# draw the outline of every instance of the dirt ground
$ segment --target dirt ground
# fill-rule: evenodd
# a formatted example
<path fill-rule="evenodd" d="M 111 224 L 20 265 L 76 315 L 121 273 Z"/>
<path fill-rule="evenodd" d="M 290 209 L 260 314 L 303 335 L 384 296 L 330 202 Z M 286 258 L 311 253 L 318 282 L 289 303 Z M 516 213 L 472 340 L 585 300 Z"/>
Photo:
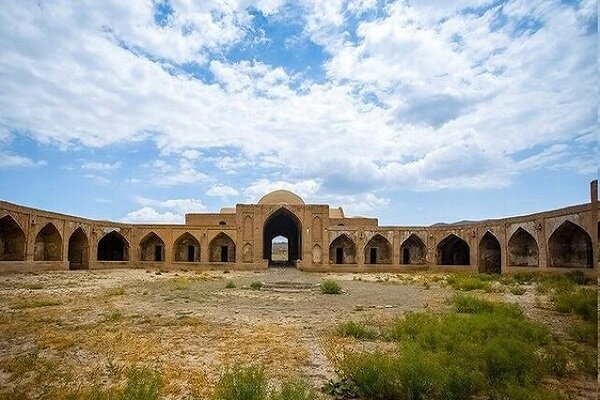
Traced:
<path fill-rule="evenodd" d="M 303 273 L 293 269 L 272 269 L 262 272 L 163 272 L 138 270 L 86 271 L 0 276 L 0 366 L 0 396 L 25 385 L 40 397 L 54 393 L 57 387 L 68 389 L 81 384 L 110 385 L 122 378 L 119 372 L 128 366 L 142 364 L 160 368 L 166 377 L 168 398 L 203 397 L 214 383 L 223 367 L 228 365 L 257 363 L 265 366 L 273 380 L 301 374 L 319 387 L 336 375 L 325 353 L 333 341 L 340 340 L 333 333 L 337 323 L 344 321 L 385 320 L 410 311 L 429 310 L 445 310 L 454 291 L 434 279 L 432 275 Z M 533 295 L 515 296 L 497 293 L 487 295 L 508 301 L 519 301 L 528 315 L 549 325 L 559 334 L 565 317 L 545 309 Z M 326 278 L 336 279 L 344 289 L 342 295 L 323 295 L 317 286 Z M 261 290 L 250 289 L 251 282 L 262 282 Z M 225 288 L 227 281 L 233 281 L 236 288 Z M 23 371 L 19 379 L 14 378 L 20 367 Z"/>

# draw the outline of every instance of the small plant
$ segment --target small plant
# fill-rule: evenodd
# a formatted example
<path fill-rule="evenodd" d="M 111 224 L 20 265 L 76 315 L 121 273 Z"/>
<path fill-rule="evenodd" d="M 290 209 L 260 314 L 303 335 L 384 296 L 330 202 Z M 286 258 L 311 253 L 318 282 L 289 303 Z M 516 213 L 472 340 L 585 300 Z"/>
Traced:
<path fill-rule="evenodd" d="M 517 285 L 513 286 L 511 286 L 510 291 L 511 294 L 516 295 L 523 295 L 526 291 L 526 289 L 521 286 Z"/>
<path fill-rule="evenodd" d="M 598 325 L 594 322 L 577 322 L 570 326 L 567 331 L 571 337 L 580 343 L 586 343 L 593 346 L 597 346 L 598 330 Z"/>
<path fill-rule="evenodd" d="M 259 290 L 263 287 L 263 283 L 259 281 L 255 281 L 250 284 L 250 288 L 254 290 Z"/>
<path fill-rule="evenodd" d="M 329 295 L 341 294 L 342 292 L 341 286 L 334 280 L 328 279 L 329 280 L 325 280 L 321 283 L 320 288 L 322 294 L 331 294 Z"/>
<path fill-rule="evenodd" d="M 300 379 L 285 381 L 278 390 L 271 392 L 269 396 L 269 400 L 315 400 L 319 398 L 315 390 L 305 381 Z"/>
<path fill-rule="evenodd" d="M 222 373 L 216 386 L 213 398 L 215 400 L 265 400 L 268 394 L 267 385 L 267 380 L 263 368 L 249 366 L 251 367 L 229 367 Z"/>
<path fill-rule="evenodd" d="M 596 322 L 598 315 L 598 302 L 596 289 L 580 289 L 574 292 L 560 293 L 556 295 L 554 300 L 557 311 L 563 313 L 574 313 L 582 317 L 586 321 L 591 321 Z"/>
<path fill-rule="evenodd" d="M 44 288 L 44 286 L 40 283 L 31 283 L 33 284 L 28 284 L 24 285 L 24 288 L 31 290 L 40 290 Z"/>
<path fill-rule="evenodd" d="M 127 372 L 127 383 L 121 399 L 126 400 L 155 400 L 159 399 L 163 385 L 161 374 L 157 371 L 148 368 L 134 367 Z"/>
<path fill-rule="evenodd" d="M 105 317 L 104 322 L 113 323 L 119 322 L 123 320 L 124 316 L 120 311 L 115 311 L 113 312 L 112 312 Z"/>
<path fill-rule="evenodd" d="M 63 303 L 57 300 L 42 298 L 35 298 L 21 301 L 17 303 L 12 306 L 13 309 L 24 309 L 31 308 L 46 307 L 60 305 Z"/>
<path fill-rule="evenodd" d="M 489 276 L 483 275 L 481 277 L 477 275 L 476 276 L 466 275 L 452 275 L 447 278 L 447 283 L 449 284 L 456 290 L 466 291 L 479 290 L 491 291 L 492 287 L 491 282 Z"/>
<path fill-rule="evenodd" d="M 229 289 L 233 288 L 237 288 L 236 287 L 235 283 L 231 280 L 227 281 L 227 282 L 225 286 L 225 288 Z"/>
<path fill-rule="evenodd" d="M 549 374 L 557 377 L 561 377 L 567 374 L 568 356 L 567 350 L 563 347 L 554 345 L 555 346 L 549 346 L 544 352 L 542 356 L 542 361 L 544 366 L 546 370 Z"/>
<path fill-rule="evenodd" d="M 354 322 L 350 321 L 338 325 L 337 330 L 338 334 L 345 337 L 353 337 L 357 339 L 363 339 L 372 340 L 377 338 L 378 334 L 376 330 L 370 327 L 367 327 L 361 324 Z"/>

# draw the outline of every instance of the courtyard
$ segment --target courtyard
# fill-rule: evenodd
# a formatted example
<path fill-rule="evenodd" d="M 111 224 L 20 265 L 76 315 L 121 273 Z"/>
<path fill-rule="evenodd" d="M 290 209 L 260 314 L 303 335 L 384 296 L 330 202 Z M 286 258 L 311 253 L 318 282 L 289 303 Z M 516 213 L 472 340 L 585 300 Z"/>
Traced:
<path fill-rule="evenodd" d="M 597 350 L 590 340 L 573 334 L 573 326 L 595 326 L 568 309 L 560 309 L 555 303 L 559 293 L 596 292 L 596 286 L 581 276 L 541 279 L 532 275 L 516 278 L 482 275 L 404 274 L 304 273 L 292 268 L 273 268 L 260 272 L 218 271 L 168 271 L 138 269 L 106 271 L 75 271 L 0 276 L 0 399 L 124 398 L 116 395 L 126 383 L 132 368 L 146 368 L 161 378 L 157 398 L 174 399 L 211 398 L 220 376 L 229 367 L 258 366 L 273 386 L 293 376 L 302 379 L 324 398 L 346 398 L 349 393 L 340 392 L 340 371 L 335 357 L 349 349 L 364 351 L 387 351 L 394 345 L 382 335 L 361 335 L 363 329 L 384 331 L 384 327 L 414 312 L 438 315 L 451 311 L 453 299 L 460 292 L 487 301 L 517 304 L 526 318 L 549 330 L 553 348 L 564 349 L 565 359 L 554 374 L 545 372 L 541 385 L 544 389 L 577 399 L 595 399 Z M 341 294 L 323 294 L 320 287 L 324 280 L 334 280 L 341 288 Z M 349 323 L 359 330 L 346 329 Z"/>

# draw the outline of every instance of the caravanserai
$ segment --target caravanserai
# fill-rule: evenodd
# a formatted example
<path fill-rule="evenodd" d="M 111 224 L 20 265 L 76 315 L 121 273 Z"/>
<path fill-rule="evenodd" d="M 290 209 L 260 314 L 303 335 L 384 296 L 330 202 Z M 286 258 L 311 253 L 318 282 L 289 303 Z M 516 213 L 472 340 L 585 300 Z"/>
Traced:
<path fill-rule="evenodd" d="M 127 268 L 194 269 L 234 269 L 255 270 L 278 266 L 296 267 L 304 271 L 397 272 L 417 270 L 505 273 L 527 271 L 565 272 L 576 268 L 595 275 L 598 268 L 598 238 L 600 231 L 597 180 L 590 184 L 591 199 L 589 203 L 523 216 L 467 223 L 427 226 L 379 226 L 377 218 L 346 217 L 342 208 L 333 208 L 325 204 L 306 204 L 301 197 L 284 189 L 264 195 L 256 204 L 238 204 L 233 208 L 224 208 L 218 213 L 187 214 L 183 225 L 132 224 L 93 220 L 34 209 L 6 202 L 0 202 L 0 272 L 25 272 L 55 270 Z M 287 262 L 273 261 L 273 239 L 281 236 L 287 239 Z"/>

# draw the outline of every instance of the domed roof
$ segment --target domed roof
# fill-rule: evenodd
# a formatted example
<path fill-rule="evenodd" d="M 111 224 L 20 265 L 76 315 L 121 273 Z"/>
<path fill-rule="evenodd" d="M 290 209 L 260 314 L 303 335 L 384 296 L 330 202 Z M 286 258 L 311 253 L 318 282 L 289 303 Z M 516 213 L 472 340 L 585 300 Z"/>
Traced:
<path fill-rule="evenodd" d="M 301 197 L 290 191 L 286 190 L 277 190 L 264 195 L 258 202 L 258 204 L 289 204 L 304 205 L 305 203 Z"/>

